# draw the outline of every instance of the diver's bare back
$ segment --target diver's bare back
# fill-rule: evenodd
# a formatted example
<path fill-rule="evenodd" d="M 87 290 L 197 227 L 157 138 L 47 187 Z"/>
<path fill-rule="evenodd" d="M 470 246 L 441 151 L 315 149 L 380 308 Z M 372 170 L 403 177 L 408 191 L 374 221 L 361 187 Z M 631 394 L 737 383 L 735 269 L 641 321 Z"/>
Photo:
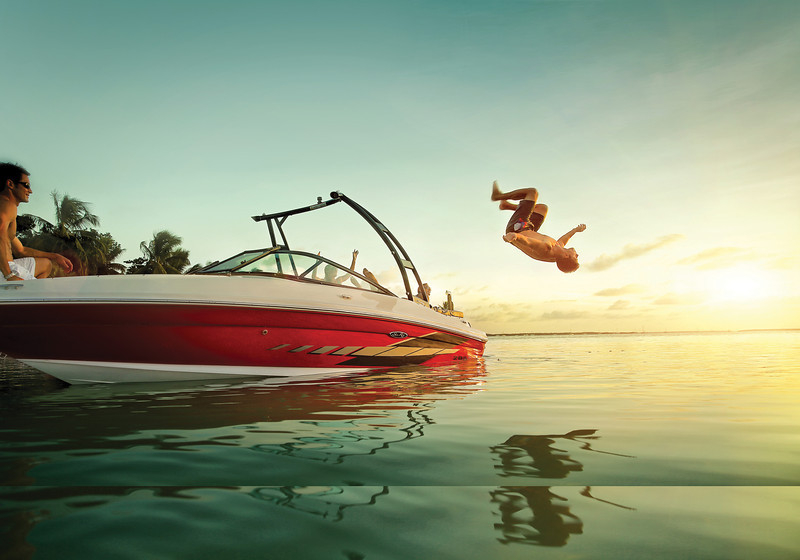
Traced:
<path fill-rule="evenodd" d="M 553 254 L 553 247 L 558 243 L 555 239 L 532 230 L 526 230 L 519 233 L 510 232 L 502 236 L 504 240 L 518 248 L 530 257 L 538 261 L 545 262 L 555 262 L 556 260 Z"/>

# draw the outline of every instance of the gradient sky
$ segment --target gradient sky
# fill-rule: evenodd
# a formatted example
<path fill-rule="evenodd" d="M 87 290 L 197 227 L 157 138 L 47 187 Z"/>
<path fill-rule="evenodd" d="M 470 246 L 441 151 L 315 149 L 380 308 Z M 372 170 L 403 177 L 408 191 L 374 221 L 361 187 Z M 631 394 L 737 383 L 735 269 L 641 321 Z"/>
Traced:
<path fill-rule="evenodd" d="M 0 161 L 16 161 L 30 169 L 34 195 L 20 211 L 53 219 L 52 190 L 90 202 L 101 223 L 126 249 L 123 260 L 140 256 L 138 244 L 162 228 L 181 236 L 193 262 L 206 263 L 245 249 L 268 246 L 264 228 L 249 216 L 305 205 L 338 189 L 370 209 L 400 238 L 440 303 L 447 289 L 476 326 L 490 332 L 632 331 L 800 328 L 800 2 L 720 0 L 454 1 L 35 1 L 0 0 L 4 85 L 0 94 Z M 589 228 L 572 239 L 583 266 L 567 276 L 551 265 L 534 262 L 500 239 L 508 216 L 488 200 L 494 178 L 505 188 L 536 186 L 551 210 L 541 232 L 558 237 L 581 222 Z M 293 230 L 292 247 L 320 252 L 347 265 L 352 249 L 360 249 L 359 261 L 391 286 L 398 276 L 346 212 L 332 212 Z M 314 237 L 308 226 L 324 230 Z"/>

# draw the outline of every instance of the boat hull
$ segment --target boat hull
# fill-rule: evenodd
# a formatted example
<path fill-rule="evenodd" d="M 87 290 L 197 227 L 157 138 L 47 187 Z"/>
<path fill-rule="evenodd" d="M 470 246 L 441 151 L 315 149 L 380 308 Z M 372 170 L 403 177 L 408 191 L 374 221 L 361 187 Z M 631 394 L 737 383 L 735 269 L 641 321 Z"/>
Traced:
<path fill-rule="evenodd" d="M 304 306 L 282 297 L 282 284 L 264 284 L 274 288 L 259 301 L 244 291 L 236 301 L 213 302 L 192 291 L 213 290 L 230 278 L 204 278 L 202 283 L 191 281 L 179 286 L 189 292 L 190 300 L 177 298 L 174 283 L 150 283 L 147 301 L 126 293 L 132 284 L 120 282 L 116 285 L 122 290 L 113 297 L 103 295 L 103 289 L 88 298 L 86 287 L 100 286 L 96 281 L 56 293 L 26 291 L 23 299 L 0 301 L 0 311 L 6 319 L 0 327 L 0 351 L 69 383 L 152 381 L 257 376 L 284 376 L 336 374 L 418 364 L 434 365 L 481 356 L 485 340 L 457 322 L 406 300 L 409 307 L 388 309 L 382 295 L 333 287 L 334 293 L 308 291 Z M 29 282 L 50 288 L 60 281 Z M 228 283 L 226 287 L 251 287 Z"/>

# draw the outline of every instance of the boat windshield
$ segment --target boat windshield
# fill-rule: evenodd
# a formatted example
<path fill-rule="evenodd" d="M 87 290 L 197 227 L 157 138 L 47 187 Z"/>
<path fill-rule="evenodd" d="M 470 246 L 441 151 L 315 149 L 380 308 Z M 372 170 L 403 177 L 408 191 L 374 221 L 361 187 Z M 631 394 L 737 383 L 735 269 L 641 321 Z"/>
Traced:
<path fill-rule="evenodd" d="M 212 265 L 202 270 L 202 273 L 223 272 L 229 271 L 269 252 L 269 251 L 262 249 L 261 250 L 249 251 L 244 252 Z"/>
<path fill-rule="evenodd" d="M 360 274 L 321 256 L 303 252 L 275 248 L 268 250 L 246 251 L 194 273 L 197 274 L 253 274 L 275 276 L 297 280 L 338 285 L 393 295 L 393 293 Z"/>

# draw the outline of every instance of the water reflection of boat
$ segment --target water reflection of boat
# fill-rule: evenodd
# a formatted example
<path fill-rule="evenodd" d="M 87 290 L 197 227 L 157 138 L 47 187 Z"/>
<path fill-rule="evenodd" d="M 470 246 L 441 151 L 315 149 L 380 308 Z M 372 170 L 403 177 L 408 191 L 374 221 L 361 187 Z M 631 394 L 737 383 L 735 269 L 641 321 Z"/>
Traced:
<path fill-rule="evenodd" d="M 501 471 L 500 475 L 506 477 L 566 478 L 571 472 L 581 472 L 584 464 L 572 458 L 566 450 L 554 446 L 560 441 L 564 443 L 569 441 L 581 443 L 579 449 L 592 452 L 631 458 L 631 456 L 593 449 L 590 441 L 599 439 L 594 429 L 578 429 L 564 434 L 536 435 L 513 435 L 502 444 L 492 447 L 491 451 L 501 462 L 495 467 Z"/>
<path fill-rule="evenodd" d="M 4 429 L 4 457 L 0 462 L 0 472 L 6 471 L 4 483 L 29 483 L 37 476 L 29 471 L 46 460 L 51 464 L 81 460 L 69 456 L 75 449 L 90 449 L 97 456 L 137 448 L 164 451 L 184 451 L 229 446 L 293 457 L 338 463 L 352 455 L 373 454 L 393 444 L 422 436 L 436 401 L 468 394 L 481 387 L 482 367 L 465 363 L 434 368 L 416 367 L 370 375 L 288 383 L 268 379 L 236 384 L 197 382 L 121 385 L 78 385 L 27 399 L 24 406 L 0 410 L 0 423 Z M 185 478 L 177 473 L 159 472 L 153 474 L 158 483 L 174 483 Z M 128 480 L 124 464 L 108 476 Z M 230 480 L 221 473 L 217 479 Z"/>
<path fill-rule="evenodd" d="M 26 559 L 39 558 L 43 552 L 31 543 L 31 534 L 38 525 L 46 524 L 49 520 L 70 515 L 88 508 L 98 508 L 105 507 L 133 496 L 146 494 L 149 499 L 154 498 L 172 500 L 195 500 L 194 490 L 207 490 L 212 487 L 179 486 L 174 487 L 158 486 L 149 487 L 141 486 L 63 486 L 59 487 L 9 486 L 0 485 L 0 534 L 3 538 L 0 556 L 4 559 Z M 85 558 L 98 557 L 96 552 L 92 555 L 77 555 L 72 551 L 65 553 L 60 549 L 57 554 L 49 557 L 63 558 Z M 215 487 L 219 490 L 236 490 L 231 487 Z"/>
<path fill-rule="evenodd" d="M 389 488 L 385 486 L 376 487 L 370 486 L 331 486 L 311 487 L 307 486 L 295 487 L 284 486 L 282 487 L 262 487 L 251 490 L 250 495 L 260 500 L 321 517 L 330 521 L 339 521 L 343 519 L 346 510 L 355 507 L 367 506 L 375 504 L 378 498 L 389 493 Z"/>
<path fill-rule="evenodd" d="M 471 326 L 460 312 L 432 307 L 417 269 L 394 235 L 368 211 L 341 193 L 333 192 L 329 200 L 298 209 L 252 217 L 267 224 L 272 244 L 271 248 L 245 251 L 188 275 L 137 275 L 63 278 L 0 284 L 0 351 L 69 383 L 152 381 L 252 376 L 289 376 L 357 372 L 414 364 L 439 365 L 482 355 L 487 335 Z M 378 283 L 372 274 L 360 274 L 319 255 L 290 249 L 282 226 L 289 217 L 317 210 L 343 201 L 367 221 L 388 248 L 400 272 L 405 293 L 399 297 Z M 340 283 L 335 279 L 349 277 L 353 282 Z M 333 274 L 320 274 L 327 267 Z"/>
<path fill-rule="evenodd" d="M 307 425 L 312 428 L 309 435 L 299 435 L 292 440 L 280 443 L 267 443 L 254 445 L 252 449 L 262 452 L 324 462 L 340 463 L 348 457 L 363 455 L 371 455 L 394 444 L 424 436 L 424 426 L 434 423 L 428 416 L 428 406 L 417 408 L 411 408 L 404 411 L 400 417 L 395 417 L 393 427 L 382 421 L 380 426 L 376 426 L 374 421 L 345 420 L 325 421 L 306 421 Z M 380 445 L 376 445 L 376 439 L 380 441 Z M 402 422 L 402 415 L 407 420 Z"/>
<path fill-rule="evenodd" d="M 252 498 L 272 509 L 286 508 L 326 522 L 342 522 L 348 510 L 374 505 L 383 496 L 390 494 L 388 486 L 313 486 L 251 487 L 230 486 L 226 487 L 102 486 L 80 486 L 76 487 L 32 487 L 0 488 L 0 510 L 1 530 L 4 537 L 2 558 L 33 558 L 36 549 L 31 543 L 31 534 L 39 524 L 47 526 L 48 521 L 69 516 L 89 508 L 101 508 L 112 511 L 124 508 L 126 516 L 136 518 L 133 507 L 125 507 L 126 502 L 151 503 L 156 510 L 176 501 L 202 503 L 201 496 L 216 495 L 237 495 Z M 111 514 L 102 516 L 106 528 L 119 530 L 112 520 L 118 516 Z M 206 516 L 227 515 L 218 509 L 207 510 Z M 271 513 L 276 522 L 281 520 L 282 512 Z M 140 519 L 151 516 L 153 512 L 147 511 Z M 269 518 L 270 513 L 257 510 L 263 516 Z M 152 557 L 146 553 L 139 557 Z"/>

